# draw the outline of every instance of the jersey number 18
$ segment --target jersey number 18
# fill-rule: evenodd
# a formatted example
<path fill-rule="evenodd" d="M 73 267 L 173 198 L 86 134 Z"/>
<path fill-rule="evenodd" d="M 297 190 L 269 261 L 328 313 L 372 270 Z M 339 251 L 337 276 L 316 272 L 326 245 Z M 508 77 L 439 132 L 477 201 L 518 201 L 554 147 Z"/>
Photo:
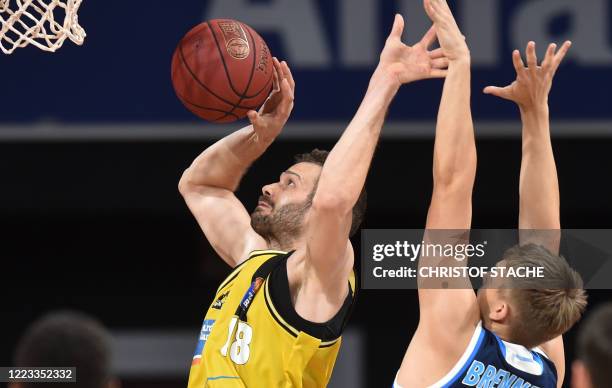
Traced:
<path fill-rule="evenodd" d="M 238 321 L 238 317 L 233 317 L 229 326 L 227 341 L 220 351 L 223 356 L 227 356 L 229 346 L 230 357 L 233 362 L 240 365 L 246 364 L 250 355 L 250 350 L 249 345 L 252 339 L 252 329 L 246 322 Z M 236 325 L 238 325 L 235 336 L 235 341 L 230 344 L 230 341 Z"/>

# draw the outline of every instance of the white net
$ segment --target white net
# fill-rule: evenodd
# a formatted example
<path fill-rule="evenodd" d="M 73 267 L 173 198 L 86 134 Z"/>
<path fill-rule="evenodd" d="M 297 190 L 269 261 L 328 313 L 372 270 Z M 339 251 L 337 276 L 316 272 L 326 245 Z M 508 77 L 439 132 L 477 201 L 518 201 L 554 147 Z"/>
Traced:
<path fill-rule="evenodd" d="M 31 44 L 45 51 L 54 52 L 62 46 L 65 39 L 68 38 L 78 45 L 83 43 L 86 33 L 78 23 L 78 17 L 77 12 L 82 0 L 0 0 L 0 49 L 6 54 L 10 54 L 16 49 Z"/>

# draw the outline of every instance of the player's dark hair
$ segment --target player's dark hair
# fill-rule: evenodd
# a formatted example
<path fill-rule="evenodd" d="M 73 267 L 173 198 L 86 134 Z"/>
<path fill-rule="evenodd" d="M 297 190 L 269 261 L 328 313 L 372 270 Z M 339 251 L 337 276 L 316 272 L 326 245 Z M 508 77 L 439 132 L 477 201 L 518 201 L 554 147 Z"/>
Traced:
<path fill-rule="evenodd" d="M 363 220 L 367 205 L 367 193 L 364 185 L 357 201 L 354 206 L 352 212 L 352 220 L 350 232 L 350 236 L 353 236 L 358 230 Z M 301 163 L 303 162 L 312 163 L 323 166 L 329 154 L 329 151 L 317 149 L 315 149 L 308 153 L 299 154 L 295 156 L 295 163 Z"/>
<path fill-rule="evenodd" d="M 598 308 L 586 318 L 578 336 L 578 359 L 584 363 L 588 371 L 594 388 L 601 388 L 608 387 L 612 378 L 612 345 L 612 303 L 607 303 Z"/>
<path fill-rule="evenodd" d="M 525 267 L 542 267 L 544 278 L 515 278 L 507 280 L 514 307 L 518 314 L 512 341 L 530 348 L 537 346 L 566 332 L 579 320 L 587 305 L 587 297 L 583 287 L 583 281 L 579 274 L 571 268 L 563 256 L 555 255 L 543 246 L 532 244 L 516 245 L 505 252 L 503 259 L 505 266 L 514 268 Z"/>
<path fill-rule="evenodd" d="M 63 311 L 49 314 L 33 323 L 26 331 L 18 344 L 15 354 L 15 367 L 76 367 L 76 383 L 20 383 L 21 387 L 28 388 L 64 387 L 69 388 L 103 388 L 107 386 L 111 378 L 111 362 L 110 335 L 98 321 L 82 313 Z"/>

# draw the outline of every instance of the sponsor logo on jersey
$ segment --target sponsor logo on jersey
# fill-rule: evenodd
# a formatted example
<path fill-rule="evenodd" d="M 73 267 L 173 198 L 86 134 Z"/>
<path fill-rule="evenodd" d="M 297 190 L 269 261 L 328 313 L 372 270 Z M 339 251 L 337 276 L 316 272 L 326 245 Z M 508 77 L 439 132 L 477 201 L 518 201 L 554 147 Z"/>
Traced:
<path fill-rule="evenodd" d="M 205 344 L 211 332 L 213 326 L 216 320 L 208 319 L 209 320 L 204 320 L 195 352 L 192 363 L 192 365 L 196 365 L 200 363 L 202 356 Z"/>
<path fill-rule="evenodd" d="M 218 297 L 216 301 L 213 303 L 212 308 L 215 309 L 220 310 L 225 302 L 228 296 L 230 291 L 227 291 Z"/>
<path fill-rule="evenodd" d="M 241 310 L 239 316 L 246 313 L 253 299 L 263 283 L 264 278 L 258 277 L 252 283 L 250 287 L 245 294 L 239 306 L 239 310 Z"/>

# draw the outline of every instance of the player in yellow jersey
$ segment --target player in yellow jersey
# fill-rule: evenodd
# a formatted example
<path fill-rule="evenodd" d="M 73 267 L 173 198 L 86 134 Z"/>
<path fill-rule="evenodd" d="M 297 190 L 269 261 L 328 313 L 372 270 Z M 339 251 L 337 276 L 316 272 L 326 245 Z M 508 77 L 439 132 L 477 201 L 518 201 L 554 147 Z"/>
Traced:
<path fill-rule="evenodd" d="M 183 174 L 179 184 L 180 191 L 213 248 L 234 270 L 220 286 L 206 314 L 190 372 L 189 387 L 322 387 L 328 384 L 340 344 L 340 337 L 355 295 L 353 275 L 354 252 L 348 237 L 359 227 L 365 206 L 364 185 L 368 170 L 389 105 L 401 85 L 421 79 L 445 76 L 447 63 L 440 50 L 427 51 L 436 38 L 433 28 L 414 47 L 401 43 L 404 21 L 398 14 L 364 98 L 355 116 L 331 152 L 317 150 L 297 157 L 296 163 L 280 174 L 280 181 L 264 186 L 256 208 L 251 216 L 233 194 L 247 168 L 262 155 L 280 133 L 292 110 L 295 83 L 287 64 L 274 59 L 276 79 L 273 93 L 259 112 L 249 111 L 250 125 L 222 139 L 204 151 Z"/>

